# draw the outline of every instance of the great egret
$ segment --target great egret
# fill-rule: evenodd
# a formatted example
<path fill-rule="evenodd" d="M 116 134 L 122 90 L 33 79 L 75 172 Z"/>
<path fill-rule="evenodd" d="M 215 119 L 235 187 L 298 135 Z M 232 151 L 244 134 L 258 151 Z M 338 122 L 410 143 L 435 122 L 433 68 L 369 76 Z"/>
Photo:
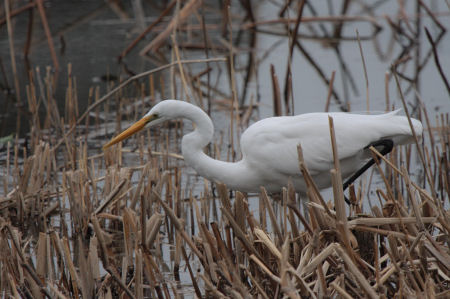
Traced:
<path fill-rule="evenodd" d="M 294 116 L 271 117 L 259 121 L 253 124 L 242 134 L 240 144 L 243 158 L 237 162 L 226 162 L 214 159 L 203 153 L 203 148 L 212 141 L 214 130 L 213 123 L 206 113 L 197 106 L 178 100 L 165 100 L 157 104 L 141 119 L 102 147 L 105 149 L 127 138 L 145 127 L 153 126 L 168 120 L 183 118 L 195 123 L 195 130 L 182 138 L 182 152 L 185 162 L 196 170 L 198 174 L 212 181 L 224 183 L 231 189 L 246 192 L 258 192 L 263 185 L 268 192 L 280 192 L 290 178 L 297 192 L 305 193 L 307 188 L 299 170 L 297 145 L 301 144 L 306 165 L 315 182 L 320 189 L 331 186 L 330 171 L 333 167 L 333 158 L 329 128 L 328 116 L 333 117 L 339 161 L 343 177 L 348 177 L 363 166 L 371 157 L 368 146 L 380 141 L 387 141 L 392 145 L 413 143 L 413 134 L 406 117 L 397 115 L 398 111 L 377 115 L 363 115 L 344 113 L 311 113 Z M 420 137 L 423 129 L 420 121 L 411 119 L 416 135 Z"/>

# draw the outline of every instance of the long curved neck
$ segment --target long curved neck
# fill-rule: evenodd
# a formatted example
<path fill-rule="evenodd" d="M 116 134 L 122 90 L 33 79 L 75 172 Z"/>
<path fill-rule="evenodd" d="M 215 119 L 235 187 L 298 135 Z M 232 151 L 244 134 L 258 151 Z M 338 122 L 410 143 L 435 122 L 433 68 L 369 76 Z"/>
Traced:
<path fill-rule="evenodd" d="M 194 131 L 184 136 L 182 140 L 182 153 L 186 163 L 195 169 L 199 175 L 206 177 L 212 180 L 221 182 L 233 187 L 235 184 L 234 179 L 238 173 L 242 173 L 242 163 L 235 163 L 225 162 L 211 158 L 203 152 L 204 147 L 210 143 L 213 137 L 214 131 L 214 127 L 212 122 L 208 115 L 202 110 L 195 106 L 189 106 L 189 108 L 183 111 L 180 116 L 193 122 L 195 129 Z"/>
<path fill-rule="evenodd" d="M 183 155 L 186 161 L 189 161 L 193 154 L 195 158 L 199 153 L 203 153 L 203 148 L 210 143 L 213 137 L 214 131 L 214 127 L 212 122 L 208 115 L 204 111 L 197 107 L 192 105 L 189 105 L 182 111 L 180 116 L 191 121 L 194 125 L 194 131 L 184 136 L 182 140 L 182 149 Z"/>

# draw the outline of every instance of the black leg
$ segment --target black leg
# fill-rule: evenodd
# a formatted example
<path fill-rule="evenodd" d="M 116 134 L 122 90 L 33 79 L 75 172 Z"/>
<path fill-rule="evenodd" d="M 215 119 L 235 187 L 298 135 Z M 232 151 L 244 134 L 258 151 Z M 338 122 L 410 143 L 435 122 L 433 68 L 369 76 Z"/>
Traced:
<path fill-rule="evenodd" d="M 379 152 L 384 156 L 392 151 L 394 144 L 392 140 L 388 139 L 381 139 L 383 140 L 376 141 L 372 143 L 365 147 L 365 149 L 367 149 L 371 147 L 371 146 L 376 147 L 382 146 L 383 147 Z M 348 179 L 346 181 L 343 185 L 343 190 L 345 191 L 348 187 L 350 185 L 369 168 L 374 164 L 376 163 L 372 157 L 367 163 L 356 172 Z M 350 205 L 351 204 L 349 200 L 345 197 L 344 197 L 346 202 Z"/>

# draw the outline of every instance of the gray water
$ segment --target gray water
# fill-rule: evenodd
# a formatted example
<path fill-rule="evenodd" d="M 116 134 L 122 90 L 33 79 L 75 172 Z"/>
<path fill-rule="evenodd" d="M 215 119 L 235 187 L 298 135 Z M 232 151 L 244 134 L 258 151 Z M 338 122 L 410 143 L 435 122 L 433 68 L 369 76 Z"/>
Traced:
<path fill-rule="evenodd" d="M 121 52 L 137 35 L 140 29 L 134 20 L 131 4 L 123 3 L 130 18 L 122 21 L 103 1 L 46 1 L 46 11 L 60 67 L 56 93 L 56 98 L 62 110 L 67 83 L 67 64 L 72 63 L 72 72 L 77 81 L 80 112 L 86 107 L 89 87 L 101 86 L 101 94 L 106 94 L 106 85 L 104 81 L 109 75 L 113 78 L 126 78 L 131 74 L 124 72 L 124 65 L 119 64 L 117 58 Z M 386 57 L 380 57 L 374 47 L 374 39 L 361 42 L 368 73 L 370 105 L 366 106 L 366 92 L 364 72 L 358 44 L 355 40 L 341 42 L 340 49 L 342 60 L 350 72 L 357 90 L 352 89 L 341 69 L 335 51 L 320 40 L 301 39 L 301 43 L 319 65 L 328 79 L 334 69 L 336 73 L 334 85 L 341 101 L 348 102 L 352 111 L 385 111 L 385 74 L 400 52 L 405 41 L 394 42 L 391 52 L 387 50 L 393 33 L 383 16 L 388 15 L 394 20 L 398 11 L 397 1 L 388 1 L 373 11 L 382 30 L 376 36 L 382 52 L 390 52 Z M 260 101 L 260 118 L 272 116 L 272 86 L 269 66 L 273 64 L 283 92 L 289 48 L 289 42 L 286 38 L 258 32 L 254 53 L 259 64 L 255 65 L 257 75 L 250 80 L 246 101 L 252 98 Z M 294 114 L 324 110 L 328 88 L 299 51 L 294 49 L 292 60 L 292 77 L 294 97 Z M 449 96 L 431 57 L 420 75 L 417 88 L 428 110 L 446 113 L 450 111 Z M 6 24 L 0 31 L 0 57 L 7 76 L 0 79 L 3 91 L 0 96 L 1 107 L 8 107 L 0 115 L 2 121 L 0 137 L 14 132 L 17 106 L 13 98 L 7 96 L 6 81 L 10 92 L 14 92 Z M 26 104 L 27 65 L 22 54 L 27 32 L 28 14 L 23 13 L 13 19 L 14 45 L 21 89 L 21 101 Z M 46 66 L 53 65 L 38 13 L 34 16 L 32 45 L 28 65 L 34 72 L 38 66 L 44 75 Z M 150 34 L 124 59 L 125 65 L 133 74 L 154 68 L 152 63 L 138 54 L 139 50 L 155 36 Z M 254 9 L 257 21 L 277 19 L 278 6 L 271 1 L 254 2 Z M 373 29 L 368 22 L 347 22 L 343 28 L 342 36 L 355 38 L 357 29 L 361 38 L 371 34 Z M 450 67 L 450 39 L 446 33 L 438 46 L 439 59 L 445 73 Z M 444 26 L 449 24 L 449 9 L 445 1 L 426 1 L 434 11 L 442 13 L 439 19 Z M 393 77 L 388 85 L 392 106 L 402 108 Z M 244 42 L 236 58 L 236 70 L 246 65 L 247 52 Z M 314 3 L 318 15 L 326 16 L 331 14 L 326 1 L 318 1 Z M 154 20 L 158 10 L 144 4 L 144 13 L 148 24 Z M 439 33 L 431 18 L 424 16 L 421 27 L 427 26 L 434 37 Z M 419 40 L 422 56 L 431 48 L 423 31 Z M 406 12 L 410 19 L 410 26 L 414 26 L 414 3 L 406 1 Z M 312 35 L 307 26 L 314 26 L 320 32 L 317 23 L 301 23 L 299 34 Z M 363 15 L 361 6 L 353 2 L 347 15 Z M 183 51 L 185 57 L 206 58 L 203 51 Z M 223 90 L 230 89 L 225 72 L 221 72 L 220 82 Z M 259 28 L 283 32 L 283 25 L 259 26 Z M 405 96 L 408 102 L 415 104 L 415 93 L 411 91 Z M 412 76 L 414 69 L 412 61 L 407 67 L 406 74 Z M 243 82 L 244 72 L 236 72 L 237 83 Z M 331 22 L 321 24 L 328 32 L 332 32 Z M 332 99 L 330 109 L 336 111 L 340 109 Z M 206 16 L 206 23 L 215 24 L 213 16 Z M 220 36 L 221 32 L 216 28 L 208 34 Z M 305 7 L 304 16 L 311 16 L 310 12 Z M 238 86 L 238 95 L 242 95 L 242 86 Z M 231 7 L 239 13 L 239 7 Z M 339 8 L 335 1 L 334 11 Z M 291 19 L 296 16 L 291 12 Z M 197 66 L 202 70 L 205 66 Z M 218 53 L 222 56 L 227 53 Z"/>

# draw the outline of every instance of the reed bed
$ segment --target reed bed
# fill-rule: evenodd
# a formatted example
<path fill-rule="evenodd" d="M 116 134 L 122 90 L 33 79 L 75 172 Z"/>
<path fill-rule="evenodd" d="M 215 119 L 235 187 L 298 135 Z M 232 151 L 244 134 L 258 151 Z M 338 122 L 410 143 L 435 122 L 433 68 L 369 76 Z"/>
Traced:
<path fill-rule="evenodd" d="M 365 185 L 351 186 L 349 196 L 351 208 L 345 206 L 338 164 L 330 173 L 333 183 L 333 196 L 325 199 L 311 180 L 299 149 L 299 169 L 306 179 L 308 190 L 306 198 L 300 198 L 289 185 L 278 195 L 270 195 L 262 188 L 259 195 L 251 196 L 237 192 L 231 198 L 226 186 L 197 183 L 204 189 L 194 189 L 182 178 L 177 143 L 168 140 L 168 136 L 180 136 L 183 128 L 177 121 L 162 129 L 151 131 L 151 142 L 161 147 L 151 149 L 140 135 L 134 147 L 119 147 L 99 154 L 89 155 L 88 147 L 93 138 L 98 138 L 98 119 L 87 126 L 78 125 L 78 138 L 64 134 L 70 126 L 55 123 L 55 131 L 60 130 L 62 144 L 45 141 L 46 132 L 36 132 L 35 145 L 29 153 L 18 145 L 9 144 L 3 195 L 0 199 L 0 249 L 2 253 L 0 261 L 2 295 L 16 297 L 103 298 L 120 297 L 141 298 L 148 297 L 167 298 L 190 294 L 199 297 L 345 297 L 415 297 L 445 298 L 449 296 L 449 246 L 448 178 L 449 120 L 442 116 L 434 127 L 428 127 L 429 136 L 433 136 L 434 146 L 418 143 L 425 156 L 423 168 L 432 180 L 415 183 L 405 166 L 411 164 L 412 154 L 411 146 L 400 149 L 386 160 L 373 149 L 373 154 L 384 166 L 376 164 L 384 185 L 377 186 L 375 197 L 365 194 Z M 49 101 L 47 118 L 50 123 L 54 111 Z M 184 288 L 180 284 L 180 275 L 189 286 Z M 33 95 L 30 91 L 29 105 L 32 112 Z M 67 110 L 67 116 L 77 112 Z M 369 200 L 370 209 L 364 208 Z M 117 125 L 112 123 L 104 129 Z"/>
<path fill-rule="evenodd" d="M 320 193 L 310 176 L 302 157 L 302 148 L 298 148 L 299 168 L 308 186 L 307 195 L 296 194 L 288 182 L 280 194 L 268 194 L 264 188 L 257 194 L 244 194 L 196 177 L 183 164 L 179 146 L 185 129 L 183 122 L 172 122 L 133 137 L 123 144 L 103 152 L 100 147 L 113 133 L 119 132 L 170 91 L 171 95 L 195 102 L 211 114 L 229 116 L 230 128 L 207 149 L 211 156 L 230 161 L 237 159 L 237 138 L 242 129 L 255 118 L 258 106 L 247 87 L 256 62 L 253 51 L 249 51 L 244 76 L 238 76 L 234 59 L 238 50 L 233 42 L 231 10 L 224 10 L 223 24 L 186 24 L 193 13 L 207 8 L 200 1 L 192 0 L 179 7 L 176 0 L 168 3 L 157 19 L 148 27 L 121 53 L 123 60 L 147 33 L 156 31 L 158 36 L 140 50 L 140 54 L 155 59 L 151 54 L 170 42 L 171 49 L 170 60 L 156 68 L 130 77 L 115 84 L 110 82 L 104 92 L 97 87 L 90 89 L 87 109 L 79 111 L 76 79 L 69 64 L 64 112 L 59 109 L 54 94 L 56 78 L 51 68 L 31 70 L 25 95 L 30 131 L 25 141 L 11 137 L 0 155 L 2 169 L 0 199 L 0 289 L 2 297 L 27 298 L 179 298 L 183 297 L 238 298 L 412 298 L 448 298 L 450 277 L 449 148 L 450 128 L 448 114 L 429 115 L 418 91 L 416 95 L 415 115 L 420 115 L 426 128 L 423 140 L 416 139 L 416 144 L 395 149 L 386 159 L 372 148 L 373 156 L 377 162 L 367 180 L 351 185 L 347 196 L 352 205 L 345 205 L 338 159 L 329 174 L 334 186 L 331 193 Z M 248 47 L 255 47 L 254 33 L 289 36 L 290 40 L 287 79 L 280 84 L 274 65 L 268 72 L 272 82 L 274 115 L 290 114 L 294 111 L 291 67 L 293 48 L 299 50 L 320 75 L 328 89 L 325 108 L 350 109 L 333 86 L 335 71 L 329 78 L 299 41 L 304 35 L 298 31 L 302 23 L 334 22 L 334 32 L 326 41 L 338 53 L 337 42 L 342 39 L 342 23 L 362 21 L 379 31 L 379 18 L 369 15 L 357 17 L 347 16 L 345 5 L 340 16 L 302 16 L 305 4 L 313 11 L 311 3 L 302 1 L 293 8 L 299 14 L 294 18 L 287 17 L 288 3 L 280 9 L 280 19 L 258 22 L 254 17 L 250 1 L 245 8 L 248 17 L 238 26 L 240 31 L 249 30 Z M 406 115 L 410 114 L 403 93 L 414 88 L 423 65 L 434 55 L 436 66 L 445 82 L 435 45 L 441 39 L 440 34 L 423 61 L 415 61 L 414 78 L 408 78 L 402 70 L 411 60 L 401 55 L 395 59 L 386 82 L 394 78 Z M 179 32 L 201 30 L 203 42 L 188 43 L 171 34 L 175 27 Z M 222 29 L 229 42 L 223 39 L 220 47 L 210 45 L 208 31 L 212 27 Z M 229 90 L 213 85 L 210 74 L 223 71 L 229 79 Z M 187 59 L 186 48 L 203 49 L 206 59 Z M 390 29 L 412 41 L 412 37 L 399 29 L 396 22 L 389 20 Z M 418 1 L 421 10 L 446 31 L 422 1 Z M 171 12 L 176 16 L 163 27 L 160 23 Z M 41 10 L 40 17 L 45 18 L 42 1 L 36 1 L 36 8 Z M 413 42 L 404 50 L 409 54 L 417 50 Z M 390 110 L 389 91 L 386 87 L 386 110 Z M 210 55 L 210 51 L 224 51 L 228 56 Z M 191 65 L 201 65 L 201 71 L 196 73 L 191 69 Z M 330 119 L 330 136 L 334 142 L 333 124 Z M 356 41 L 372 38 L 358 34 Z M 373 177 L 379 178 L 380 183 L 372 185 Z M 409 83 L 407 87 L 400 86 L 399 80 Z M 20 12 L 14 11 L 4 22 Z M 370 82 L 365 71 L 367 89 Z"/>

